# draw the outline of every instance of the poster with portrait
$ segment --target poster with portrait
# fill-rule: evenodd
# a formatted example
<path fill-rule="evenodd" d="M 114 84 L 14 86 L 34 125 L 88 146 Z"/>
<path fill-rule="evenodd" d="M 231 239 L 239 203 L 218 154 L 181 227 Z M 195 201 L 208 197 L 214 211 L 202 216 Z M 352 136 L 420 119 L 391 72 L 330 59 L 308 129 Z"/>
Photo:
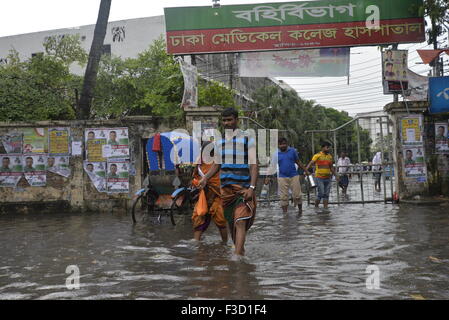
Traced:
<path fill-rule="evenodd" d="M 427 174 L 423 147 L 413 147 L 407 148 L 405 147 L 403 152 L 404 156 L 404 170 L 406 178 L 416 178 L 418 182 L 425 182 Z"/>
<path fill-rule="evenodd" d="M 71 171 L 69 164 L 70 158 L 69 156 L 60 156 L 48 155 L 47 160 L 46 166 L 46 170 L 53 173 L 66 177 L 70 177 Z"/>
<path fill-rule="evenodd" d="M 23 138 L 23 154 L 45 153 L 49 152 L 48 151 L 48 132 L 47 128 L 22 128 Z"/>
<path fill-rule="evenodd" d="M 105 192 L 107 191 L 106 184 L 106 162 L 96 162 L 84 161 L 84 169 L 91 181 L 94 185 L 98 192 Z"/>
<path fill-rule="evenodd" d="M 129 193 L 129 161 L 111 161 L 107 163 L 107 191 L 111 193 Z"/>
<path fill-rule="evenodd" d="M 435 123 L 435 149 L 436 153 L 441 154 L 449 153 L 449 142 L 448 127 L 448 123 L 446 122 L 437 122 L 439 123 Z"/>
<path fill-rule="evenodd" d="M 128 128 L 123 127 L 121 128 L 115 128 L 107 129 L 107 135 L 108 139 L 106 144 L 108 147 L 103 146 L 103 156 L 109 159 L 113 158 L 114 159 L 129 159 L 129 143 Z"/>
<path fill-rule="evenodd" d="M 87 129 L 85 131 L 85 143 L 87 150 L 87 160 L 95 162 L 104 162 L 111 158 L 116 159 L 129 159 L 129 143 L 128 128 L 124 127 L 117 128 Z"/>
<path fill-rule="evenodd" d="M 423 119 L 421 115 L 415 115 L 413 116 L 407 116 L 402 118 L 401 120 L 402 140 L 402 144 L 411 146 L 416 145 L 423 145 L 422 129 L 422 125 Z"/>
<path fill-rule="evenodd" d="M 17 154 L 22 153 L 22 146 L 23 134 L 21 133 L 10 133 L 1 136 L 1 141 L 5 150 L 8 154 L 12 153 Z"/>
<path fill-rule="evenodd" d="M 22 157 L 23 169 L 24 175 L 30 186 L 35 186 L 37 187 L 46 185 L 46 174 L 47 154 L 31 154 L 29 155 L 25 155 Z"/>
<path fill-rule="evenodd" d="M 107 136 L 108 134 L 106 129 L 85 129 L 85 136 L 86 156 L 87 160 L 93 162 L 105 162 L 107 159 L 103 157 L 103 147 L 107 142 Z"/>
<path fill-rule="evenodd" d="M 382 52 L 383 79 L 386 81 L 394 81 L 407 82 L 408 56 L 408 50 L 386 50 Z"/>
<path fill-rule="evenodd" d="M 7 155 L 0 155 L 0 161 L 1 165 L 0 170 L 0 187 L 16 187 L 19 181 L 23 174 L 22 155 L 20 154 L 9 154 Z"/>
<path fill-rule="evenodd" d="M 49 146 L 49 154 L 56 155 L 66 155 L 70 154 L 70 128 L 48 128 Z"/>

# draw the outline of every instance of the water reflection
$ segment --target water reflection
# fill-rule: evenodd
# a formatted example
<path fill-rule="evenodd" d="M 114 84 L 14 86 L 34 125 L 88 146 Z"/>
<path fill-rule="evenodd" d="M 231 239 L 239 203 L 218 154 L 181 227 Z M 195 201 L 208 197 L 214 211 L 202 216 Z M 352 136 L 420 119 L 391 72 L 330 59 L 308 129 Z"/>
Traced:
<path fill-rule="evenodd" d="M 257 220 L 248 234 L 245 260 L 234 258 L 232 246 L 221 244 L 218 230 L 210 227 L 201 243 L 193 241 L 189 216 L 178 216 L 175 228 L 165 218 L 160 225 L 154 218 L 133 227 L 129 216 L 88 214 L 18 215 L 11 214 L 0 216 L 0 240 L 3 244 L 0 259 L 0 299 L 410 299 L 417 295 L 430 299 L 447 299 L 449 295 L 449 250 L 447 246 L 447 235 L 449 231 L 449 216 L 447 207 L 413 207 L 375 204 L 366 206 L 356 205 L 334 206 L 326 213 L 308 206 L 300 217 L 293 209 L 285 216 L 276 205 L 259 208 Z M 81 273 L 81 290 L 68 291 L 65 286 L 67 265 L 77 265 Z M 365 286 L 367 265 L 379 266 L 381 285 L 380 290 L 368 290 Z"/>

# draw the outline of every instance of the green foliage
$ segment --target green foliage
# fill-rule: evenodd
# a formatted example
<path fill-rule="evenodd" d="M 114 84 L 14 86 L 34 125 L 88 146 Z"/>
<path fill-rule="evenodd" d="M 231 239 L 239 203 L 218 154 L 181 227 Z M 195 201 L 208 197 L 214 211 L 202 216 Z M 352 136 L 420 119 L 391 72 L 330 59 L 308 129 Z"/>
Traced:
<path fill-rule="evenodd" d="M 8 58 L 8 64 L 0 66 L 0 121 L 54 120 L 55 119 L 74 119 L 74 113 L 73 106 L 75 99 L 72 86 L 76 86 L 79 78 L 69 73 L 69 66 L 55 56 L 46 54 L 36 56 L 29 60 L 24 62 L 20 61 L 18 53 L 13 51 Z"/>
<path fill-rule="evenodd" d="M 44 43 L 45 53 L 24 62 L 20 61 L 18 53 L 13 51 L 8 58 L 8 64 L 0 66 L 0 121 L 64 119 L 75 119 L 74 108 L 76 102 L 75 89 L 79 92 L 82 86 L 82 77 L 70 73 L 70 68 L 75 62 L 83 66 L 87 60 L 87 53 L 81 48 L 79 36 L 66 36 L 61 38 L 49 37 Z M 150 115 L 175 117 L 181 123 L 183 119 L 183 111 L 180 105 L 182 99 L 184 87 L 183 77 L 178 63 L 173 57 L 167 54 L 164 39 L 160 38 L 136 58 L 124 59 L 104 55 L 100 64 L 90 118 L 105 119 L 117 118 L 127 115 Z M 207 106 L 216 105 L 235 108 L 234 92 L 219 83 L 199 81 L 199 105 Z"/>
<path fill-rule="evenodd" d="M 182 99 L 184 87 L 183 77 L 179 65 L 174 58 L 166 53 L 165 41 L 161 38 L 153 42 L 149 48 L 137 57 L 124 60 L 117 58 L 103 57 L 100 66 L 92 109 L 95 117 L 104 118 L 113 118 L 125 115 L 143 115 L 172 116 L 182 121 L 183 111 L 180 105 Z M 233 92 L 219 83 L 199 81 L 198 102 L 200 106 L 218 105 L 235 107 Z"/>
<path fill-rule="evenodd" d="M 304 134 L 305 131 L 318 130 L 328 130 L 337 128 L 352 120 L 352 119 L 347 113 L 318 105 L 312 100 L 304 100 L 299 97 L 295 91 L 290 91 L 282 90 L 276 86 L 271 86 L 258 89 L 253 97 L 255 104 L 250 107 L 250 117 L 254 118 L 257 110 L 262 110 L 257 115 L 257 121 L 265 127 L 271 129 L 276 129 L 280 130 L 280 136 L 285 136 L 289 139 L 289 143 L 298 149 L 304 161 L 310 160 L 312 153 L 312 144 L 316 153 L 320 148 L 319 146 L 322 141 L 328 141 L 333 143 L 333 135 L 329 133 L 325 133 L 315 134 L 313 143 L 311 134 Z M 355 125 L 350 125 L 341 130 L 337 136 L 337 145 L 339 150 L 346 149 L 354 159 L 357 159 L 357 135 Z M 370 147 L 372 141 L 369 137 L 369 133 L 359 127 L 362 160 L 367 159 L 371 156 Z"/>
<path fill-rule="evenodd" d="M 434 47 L 436 50 L 437 46 L 438 37 L 445 33 L 444 25 L 449 25 L 449 0 L 425 0 L 422 7 L 420 9 L 421 13 L 430 19 L 430 28 L 427 29 L 428 39 L 428 44 L 434 44 Z"/>
<path fill-rule="evenodd" d="M 53 36 L 47 37 L 43 44 L 45 51 L 48 56 L 51 56 L 60 61 L 66 66 L 70 66 L 71 64 L 76 62 L 82 66 L 86 64 L 88 59 L 88 55 L 85 50 L 81 46 L 80 37 L 77 33 L 76 35 L 65 35 L 61 37 Z"/>
<path fill-rule="evenodd" d="M 92 110 L 95 117 L 104 118 L 114 118 L 126 115 L 149 115 L 181 117 L 182 113 L 180 106 L 183 90 L 183 79 L 179 66 L 172 56 L 166 55 L 164 39 L 158 39 L 145 51 L 137 57 L 124 60 L 114 57 L 103 56 L 100 66 L 95 91 Z"/>
<path fill-rule="evenodd" d="M 232 107 L 236 108 L 237 106 L 235 101 L 233 92 L 222 84 L 222 83 L 214 81 L 210 81 L 209 83 L 200 82 L 199 86 L 198 99 L 198 104 L 201 106 L 210 106 L 217 105 L 225 107 Z"/>

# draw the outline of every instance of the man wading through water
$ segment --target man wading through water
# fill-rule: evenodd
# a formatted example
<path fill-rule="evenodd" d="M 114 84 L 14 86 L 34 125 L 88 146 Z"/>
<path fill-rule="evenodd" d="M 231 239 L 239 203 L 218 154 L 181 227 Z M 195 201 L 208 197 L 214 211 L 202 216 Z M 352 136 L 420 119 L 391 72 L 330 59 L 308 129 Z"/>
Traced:
<path fill-rule="evenodd" d="M 306 171 L 313 165 L 316 164 L 315 173 L 315 180 L 317 185 L 318 193 L 317 198 L 315 202 L 315 207 L 319 206 L 321 200 L 323 200 L 324 208 L 326 209 L 328 208 L 329 196 L 331 188 L 332 176 L 333 174 L 336 178 L 337 182 L 339 182 L 339 178 L 335 171 L 333 157 L 330 153 L 330 148 L 331 144 L 328 142 L 323 142 L 321 145 L 321 152 L 315 154 L 310 162 L 307 166 Z"/>
<path fill-rule="evenodd" d="M 280 196 L 280 204 L 284 213 L 288 213 L 289 197 L 289 190 L 291 190 L 294 204 L 298 207 L 298 213 L 302 215 L 302 209 L 301 186 L 298 170 L 295 165 L 304 170 L 304 174 L 308 176 L 308 172 L 300 160 L 297 150 L 295 148 L 289 147 L 288 142 L 286 138 L 282 137 L 278 139 L 278 146 L 279 150 L 275 155 L 271 163 L 270 171 L 277 171 L 278 175 L 278 184 Z M 276 166 L 279 168 L 276 170 Z"/>
<path fill-rule="evenodd" d="M 256 205 L 255 188 L 258 176 L 258 169 L 256 153 L 256 143 L 254 138 L 246 136 L 238 127 L 238 112 L 232 108 L 227 108 L 222 113 L 222 123 L 225 130 L 225 137 L 216 142 L 216 154 L 221 162 L 221 166 L 218 161 L 200 181 L 200 187 L 204 188 L 211 177 L 220 170 L 221 189 L 222 199 L 225 217 L 229 224 L 229 228 L 235 247 L 235 254 L 240 255 L 244 255 L 245 251 L 244 246 L 247 230 L 250 228 L 254 221 L 256 210 Z"/>

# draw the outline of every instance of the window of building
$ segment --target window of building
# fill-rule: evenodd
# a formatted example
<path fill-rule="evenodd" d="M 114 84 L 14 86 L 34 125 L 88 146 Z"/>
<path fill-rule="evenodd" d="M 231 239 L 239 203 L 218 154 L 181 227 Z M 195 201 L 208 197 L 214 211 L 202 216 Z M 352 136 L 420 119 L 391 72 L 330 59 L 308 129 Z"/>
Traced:
<path fill-rule="evenodd" d="M 32 58 L 40 56 L 41 58 L 43 56 L 43 52 L 38 52 L 36 53 L 32 53 L 31 56 Z"/>
<path fill-rule="evenodd" d="M 105 55 L 109 55 L 110 57 L 111 53 L 111 45 L 109 44 L 105 44 L 104 46 L 103 44 L 102 54 Z"/>

